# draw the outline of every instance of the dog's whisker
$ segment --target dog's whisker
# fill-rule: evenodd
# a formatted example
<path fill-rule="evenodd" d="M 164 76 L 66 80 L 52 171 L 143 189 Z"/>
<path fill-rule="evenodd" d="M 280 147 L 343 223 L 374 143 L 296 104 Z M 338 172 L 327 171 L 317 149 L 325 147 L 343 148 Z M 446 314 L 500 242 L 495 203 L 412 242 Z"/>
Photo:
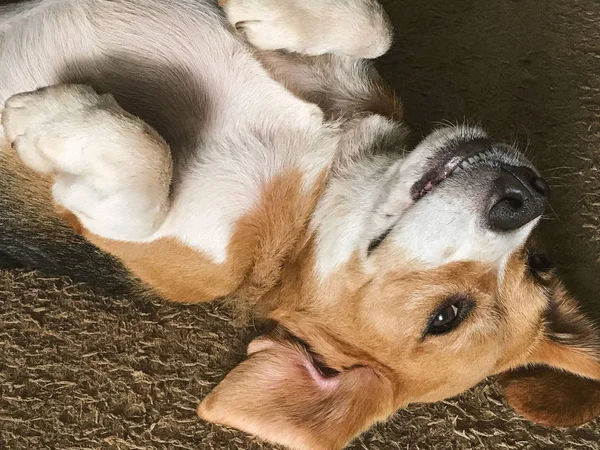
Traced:
<path fill-rule="evenodd" d="M 444 119 L 433 122 L 433 123 L 435 127 L 446 127 L 453 128 L 458 126 L 458 124 L 447 119 Z"/>
<path fill-rule="evenodd" d="M 548 203 L 548 207 L 553 214 L 555 216 L 556 220 L 560 221 L 561 220 L 555 209 L 554 209 L 550 203 Z"/>
<path fill-rule="evenodd" d="M 547 182 L 551 183 L 552 187 L 571 187 L 576 185 L 567 181 L 570 180 L 566 177 L 544 177 L 544 178 Z"/>
<path fill-rule="evenodd" d="M 559 170 L 576 170 L 576 168 L 571 166 L 557 166 L 559 167 L 545 168 L 542 171 L 543 173 L 548 172 Z"/>
<path fill-rule="evenodd" d="M 572 177 L 571 177 L 567 174 L 559 174 L 547 175 L 543 174 L 543 178 L 547 180 L 566 181 L 573 181 Z"/>
<path fill-rule="evenodd" d="M 531 154 L 531 143 L 530 134 L 527 128 L 523 123 L 519 124 L 519 125 L 522 130 L 524 130 L 526 138 L 525 143 L 524 149 L 522 150 L 525 155 L 531 160 L 533 161 L 533 157 L 536 155 Z M 517 135 L 518 137 L 518 132 Z"/>

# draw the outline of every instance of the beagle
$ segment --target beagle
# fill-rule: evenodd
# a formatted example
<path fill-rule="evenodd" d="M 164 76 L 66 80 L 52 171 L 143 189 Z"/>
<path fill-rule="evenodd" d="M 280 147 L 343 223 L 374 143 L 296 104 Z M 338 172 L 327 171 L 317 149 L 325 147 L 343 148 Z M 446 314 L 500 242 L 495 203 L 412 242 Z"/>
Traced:
<path fill-rule="evenodd" d="M 393 41 L 390 21 L 376 0 L 224 0 L 219 8 L 209 0 L 37 0 L 0 8 L 0 104 L 4 104 L 0 142 L 0 175 L 29 172 L 27 184 L 12 184 L 11 193 L 28 204 L 31 214 L 51 197 L 59 214 L 91 243 L 121 260 L 132 273 L 168 300 L 191 303 L 236 296 L 240 305 L 275 324 L 270 332 L 250 343 L 247 359 L 230 372 L 197 408 L 200 418 L 239 429 L 296 450 L 338 450 L 374 423 L 412 402 L 435 402 L 463 392 L 491 375 L 501 374 L 509 400 L 524 416 L 545 424 L 574 425 L 600 415 L 600 388 L 585 378 L 600 380 L 600 338 L 541 255 L 528 253 L 524 245 L 545 209 L 549 187 L 532 164 L 513 146 L 496 141 L 481 128 L 464 125 L 438 129 L 410 149 L 401 104 L 381 80 L 370 60 L 384 54 Z M 589 392 L 590 404 L 571 403 L 565 389 L 583 389 Z"/>

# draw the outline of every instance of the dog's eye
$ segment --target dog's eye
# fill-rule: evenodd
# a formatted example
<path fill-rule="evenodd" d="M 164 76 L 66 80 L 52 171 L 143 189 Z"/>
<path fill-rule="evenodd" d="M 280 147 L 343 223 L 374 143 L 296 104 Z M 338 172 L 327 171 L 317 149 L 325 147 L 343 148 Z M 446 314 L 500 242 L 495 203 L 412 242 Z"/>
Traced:
<path fill-rule="evenodd" d="M 535 253 L 528 256 L 528 266 L 531 271 L 538 273 L 542 273 L 540 274 L 546 273 L 552 269 L 553 265 L 547 258 L 543 253 Z"/>
<path fill-rule="evenodd" d="M 425 335 L 440 335 L 448 333 L 458 327 L 465 319 L 474 306 L 474 302 L 469 297 L 463 296 L 452 297 L 445 302 L 432 314 L 425 332 Z"/>

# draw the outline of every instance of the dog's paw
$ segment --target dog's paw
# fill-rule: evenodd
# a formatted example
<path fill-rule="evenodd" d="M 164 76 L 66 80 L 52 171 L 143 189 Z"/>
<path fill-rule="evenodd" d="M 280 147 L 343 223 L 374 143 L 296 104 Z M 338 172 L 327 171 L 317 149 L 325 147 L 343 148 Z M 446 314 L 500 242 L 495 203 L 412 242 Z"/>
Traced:
<path fill-rule="evenodd" d="M 311 55 L 330 53 L 370 59 L 380 56 L 389 49 L 392 39 L 392 28 L 386 13 L 376 0 L 221 0 L 220 3 L 227 15 L 229 22 L 238 29 L 244 32 L 249 42 L 261 50 L 284 50 Z"/>
<path fill-rule="evenodd" d="M 60 85 L 15 95 L 7 100 L 2 115 L 4 134 L 25 164 L 34 170 L 54 176 L 53 197 L 56 204 L 74 213 L 84 226 L 91 232 L 107 238 L 133 241 L 147 239 L 163 221 L 167 210 L 172 167 L 170 151 L 163 139 L 145 123 L 121 109 L 110 95 L 99 95 L 90 87 L 78 85 Z"/>

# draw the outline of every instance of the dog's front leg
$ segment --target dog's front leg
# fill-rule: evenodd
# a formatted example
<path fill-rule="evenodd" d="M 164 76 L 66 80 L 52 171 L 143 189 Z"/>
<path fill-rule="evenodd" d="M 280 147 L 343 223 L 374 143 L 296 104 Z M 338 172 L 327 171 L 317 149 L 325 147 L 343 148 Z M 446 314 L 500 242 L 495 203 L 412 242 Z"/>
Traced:
<path fill-rule="evenodd" d="M 391 44 L 393 31 L 389 19 L 380 4 L 373 0 L 225 0 L 221 2 L 230 23 L 244 32 L 247 39 L 258 49 L 257 56 L 275 79 L 279 81 L 300 98 L 319 105 L 327 117 L 351 116 L 363 112 L 375 113 L 398 120 L 402 118 L 402 104 L 386 85 L 368 59 L 374 58 L 386 52 Z"/>
<path fill-rule="evenodd" d="M 99 95 L 90 87 L 79 85 L 58 85 L 15 95 L 7 100 L 2 115 L 4 134 L 25 164 L 38 172 L 53 176 L 52 195 L 57 206 L 71 212 L 87 231 L 109 239 L 134 242 L 150 240 L 163 222 L 169 208 L 169 190 L 172 174 L 171 152 L 165 141 L 145 123 L 124 111 L 110 95 Z"/>
<path fill-rule="evenodd" d="M 308 55 L 333 54 L 369 59 L 375 58 L 385 53 L 391 45 L 393 33 L 391 24 L 387 15 L 379 3 L 375 0 L 221 0 L 220 3 L 227 15 L 229 22 L 238 29 L 243 30 L 248 40 L 260 50 L 285 50 Z"/>

